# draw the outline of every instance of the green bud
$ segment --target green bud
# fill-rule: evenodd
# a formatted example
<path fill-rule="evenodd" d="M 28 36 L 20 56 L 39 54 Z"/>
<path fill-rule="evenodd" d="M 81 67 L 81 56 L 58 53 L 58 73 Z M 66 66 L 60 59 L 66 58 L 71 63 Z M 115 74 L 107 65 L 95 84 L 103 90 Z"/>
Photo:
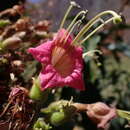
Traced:
<path fill-rule="evenodd" d="M 69 107 L 68 103 L 69 105 L 69 101 L 65 100 L 59 100 L 61 101 L 57 101 L 53 102 L 46 108 L 41 109 L 41 112 L 45 114 L 52 113 L 56 111 L 60 111 L 62 109 L 66 106 L 68 106 L 68 109 L 71 105 Z"/>
<path fill-rule="evenodd" d="M 52 113 L 52 114 L 50 118 L 50 123 L 55 126 L 58 126 L 62 124 L 66 121 L 66 116 L 64 112 L 56 112 Z"/>
<path fill-rule="evenodd" d="M 47 125 L 43 118 L 39 118 L 35 123 L 33 127 L 33 130 L 50 130 L 52 128 L 48 123 Z"/>
<path fill-rule="evenodd" d="M 40 38 L 47 38 L 48 36 L 47 32 L 43 31 L 37 31 L 35 32 L 36 36 L 38 36 Z"/>
<path fill-rule="evenodd" d="M 46 108 L 41 109 L 42 114 L 43 112 L 48 118 L 49 116 L 49 120 L 52 125 L 57 126 L 62 124 L 70 120 L 75 113 L 76 112 L 76 108 L 74 107 L 70 101 L 62 100 L 58 101 L 52 103 Z"/>
<path fill-rule="evenodd" d="M 0 20 L 0 28 L 4 27 L 10 24 L 10 21 L 8 20 Z"/>
<path fill-rule="evenodd" d="M 41 84 L 40 86 L 40 81 L 38 77 L 37 79 L 33 79 L 33 85 L 29 93 L 29 97 L 34 100 L 39 100 L 40 101 L 41 99 L 43 104 L 44 100 L 45 102 L 48 96 L 49 90 L 47 90 L 43 92 L 42 92 L 40 88 Z"/>
<path fill-rule="evenodd" d="M 1 48 L 4 49 L 14 49 L 18 48 L 20 43 L 21 43 L 21 39 L 18 37 L 12 36 L 14 37 L 10 37 L 4 40 L 1 44 Z"/>

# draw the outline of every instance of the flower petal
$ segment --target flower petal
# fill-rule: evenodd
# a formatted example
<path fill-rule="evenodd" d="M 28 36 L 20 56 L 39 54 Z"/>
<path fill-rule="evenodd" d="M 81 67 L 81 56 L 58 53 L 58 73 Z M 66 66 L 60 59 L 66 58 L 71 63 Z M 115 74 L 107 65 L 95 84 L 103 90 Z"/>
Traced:
<path fill-rule="evenodd" d="M 28 52 L 32 54 L 35 59 L 42 63 L 47 64 L 48 64 L 49 61 L 50 63 L 51 52 L 53 44 L 53 42 L 52 41 L 48 41 L 48 42 L 43 43 L 39 46 L 35 48 L 30 48 L 29 47 Z"/>
<path fill-rule="evenodd" d="M 69 33 L 64 29 L 60 29 L 57 34 L 55 38 L 54 37 L 55 45 L 59 44 L 57 45 L 61 46 L 60 45 L 64 44 L 64 46 L 68 45 L 66 46 L 70 45 L 73 39 L 73 36 L 72 35 L 68 35 Z M 66 41 L 66 42 L 65 43 L 65 41 Z"/>
<path fill-rule="evenodd" d="M 75 48 L 75 51 L 72 52 L 76 52 L 74 53 L 78 55 L 73 55 L 72 60 L 75 60 L 74 68 L 72 73 L 65 77 L 64 77 L 59 73 L 58 72 L 51 64 L 49 64 L 43 68 L 43 69 L 40 74 L 41 87 L 42 91 L 43 91 L 48 88 L 58 87 L 63 86 L 61 87 L 66 86 L 67 86 L 78 89 L 79 90 L 83 90 L 85 89 L 82 75 L 83 61 L 81 57 L 82 55 L 82 48 Z"/>
<path fill-rule="evenodd" d="M 45 70 L 45 67 L 42 72 L 41 71 L 39 78 L 40 76 L 41 86 L 41 90 L 43 91 L 48 88 L 60 87 L 67 86 L 78 89 L 79 90 L 83 90 L 85 89 L 82 77 L 83 76 L 79 73 L 81 72 L 73 72 L 73 74 L 72 75 L 65 78 L 61 77 L 53 68 L 52 66 L 48 65 Z"/>

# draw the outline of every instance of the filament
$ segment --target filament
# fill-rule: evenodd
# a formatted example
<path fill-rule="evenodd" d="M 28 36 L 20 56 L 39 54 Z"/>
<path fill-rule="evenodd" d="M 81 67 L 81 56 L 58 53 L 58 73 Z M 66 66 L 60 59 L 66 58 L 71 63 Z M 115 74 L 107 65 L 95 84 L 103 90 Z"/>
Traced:
<path fill-rule="evenodd" d="M 100 13 L 100 14 L 97 15 L 88 22 L 81 30 L 72 42 L 72 44 L 74 44 L 86 33 L 89 29 L 91 27 L 94 25 L 95 21 L 96 20 L 100 18 L 105 15 L 111 14 L 113 17 L 113 22 L 119 21 L 120 23 L 122 21 L 120 16 L 116 13 L 114 11 L 108 10 L 110 11 L 105 11 Z"/>
<path fill-rule="evenodd" d="M 82 21 L 84 19 L 86 14 L 88 11 L 87 10 L 85 11 L 80 11 L 75 17 L 67 29 L 68 32 L 70 29 L 74 24 L 80 15 L 83 15 L 81 19 Z"/>
<path fill-rule="evenodd" d="M 65 22 L 67 17 L 74 6 L 75 7 L 79 7 L 79 5 L 77 5 L 73 0 L 72 2 L 71 0 L 70 5 L 65 14 L 61 23 L 60 28 L 60 29 L 63 28 Z"/>
<path fill-rule="evenodd" d="M 78 20 L 72 27 L 70 31 L 69 31 L 63 44 L 66 43 L 67 40 L 70 35 L 76 26 L 78 26 L 83 22 L 80 20 Z"/>
<path fill-rule="evenodd" d="M 97 27 L 95 28 L 97 29 L 95 29 L 89 34 L 81 41 L 80 40 L 79 44 L 85 43 L 84 42 L 95 33 L 105 25 L 110 22 L 113 21 L 114 18 L 110 18 L 109 20 L 105 21 L 100 25 Z"/>
<path fill-rule="evenodd" d="M 69 33 L 69 34 L 66 39 L 68 39 L 68 36 L 69 36 L 77 24 L 80 24 L 85 17 L 85 15 L 87 13 L 87 11 L 81 11 L 75 16 L 74 20 L 71 23 L 69 26 L 66 30 L 67 30 L 61 39 L 60 42 L 62 42 L 63 39 L 64 39 L 64 37 L 66 37 L 67 33 Z M 82 18 L 79 20 L 77 22 L 76 21 L 80 15 L 83 15 Z M 76 22 L 76 23 L 75 23 Z M 66 40 L 65 40 L 66 41 Z"/>

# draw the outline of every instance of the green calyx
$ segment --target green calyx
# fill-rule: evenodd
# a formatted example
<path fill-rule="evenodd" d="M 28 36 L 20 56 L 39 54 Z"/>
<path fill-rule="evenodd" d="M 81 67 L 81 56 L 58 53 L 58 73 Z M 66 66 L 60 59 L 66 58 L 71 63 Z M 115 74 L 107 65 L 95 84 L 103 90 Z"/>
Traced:
<path fill-rule="evenodd" d="M 33 130 L 50 130 L 52 127 L 48 124 L 45 122 L 43 118 L 39 118 L 35 123 L 33 127 Z"/>
<path fill-rule="evenodd" d="M 48 120 L 52 125 L 57 126 L 58 126 L 70 120 L 75 113 L 76 113 L 76 109 L 70 102 L 65 100 L 60 100 L 62 101 L 58 101 L 54 102 L 47 107 L 48 108 L 41 109 L 41 112 L 47 116 L 48 118 Z"/>
<path fill-rule="evenodd" d="M 41 99 L 43 104 L 44 100 L 45 102 L 47 98 L 49 93 L 49 90 L 43 91 L 41 91 L 40 86 L 40 82 L 39 78 L 35 78 L 37 79 L 33 79 L 33 84 L 31 89 L 29 93 L 29 97 L 34 100 L 41 101 Z"/>

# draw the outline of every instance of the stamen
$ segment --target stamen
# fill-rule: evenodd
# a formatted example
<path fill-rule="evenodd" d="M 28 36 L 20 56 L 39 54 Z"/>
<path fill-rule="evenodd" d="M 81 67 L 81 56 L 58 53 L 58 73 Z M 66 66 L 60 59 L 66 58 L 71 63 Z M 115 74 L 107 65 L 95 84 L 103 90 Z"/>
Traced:
<path fill-rule="evenodd" d="M 83 59 L 84 58 L 87 56 L 93 56 L 94 53 L 98 53 L 101 54 L 103 53 L 99 50 L 91 50 L 87 52 L 82 55 Z"/>
<path fill-rule="evenodd" d="M 81 41 L 78 43 L 81 45 L 83 43 L 95 33 L 99 30 L 105 25 L 110 22 L 113 21 L 114 18 L 110 18 L 109 20 L 105 21 L 100 25 L 97 27 L 95 28 L 97 29 L 95 29 L 90 33 Z"/>
<path fill-rule="evenodd" d="M 75 17 L 67 29 L 68 32 L 70 29 L 74 24 L 80 15 L 83 15 L 81 19 L 82 21 L 84 19 L 86 14 L 87 14 L 88 10 L 84 11 L 80 11 Z"/>
<path fill-rule="evenodd" d="M 112 19 L 110 20 L 106 21 L 106 23 L 111 22 L 109 21 L 113 20 L 114 23 L 121 22 L 122 21 L 121 16 L 114 12 L 114 11 L 108 10 L 110 11 L 105 11 L 100 13 L 100 14 L 97 15 L 88 22 L 81 30 L 72 42 L 72 44 L 74 44 L 79 41 L 84 34 L 94 25 L 96 20 L 104 16 L 104 15 L 108 15 L 111 14 L 112 15 Z M 104 25 L 103 23 L 102 27 Z M 100 29 L 99 27 L 98 29 Z"/>
<path fill-rule="evenodd" d="M 72 1 L 71 0 L 70 5 L 65 14 L 61 23 L 60 28 L 60 29 L 64 27 L 63 26 L 65 22 L 68 15 L 72 9 L 74 7 L 78 7 L 79 9 L 79 5 L 77 4 L 75 3 L 77 2 Z"/>
<path fill-rule="evenodd" d="M 67 40 L 70 35 L 76 26 L 79 26 L 82 22 L 82 20 L 78 20 L 72 27 L 70 31 L 69 31 L 63 44 L 66 43 Z"/>
<path fill-rule="evenodd" d="M 66 31 L 65 34 L 62 37 L 60 41 L 60 43 L 62 43 L 62 47 L 66 42 L 72 32 L 76 26 L 79 26 L 82 22 L 81 20 L 79 20 L 72 26 L 71 30 L 68 32 Z M 59 55 L 61 53 L 62 50 L 63 49 L 59 50 Z M 58 48 L 58 46 L 55 49 L 56 52 Z M 65 38 L 65 39 L 63 43 L 62 42 L 64 38 Z M 68 34 L 67 34 L 68 33 Z M 66 36 L 67 35 L 67 36 Z M 66 37 L 66 38 L 65 37 Z"/>
<path fill-rule="evenodd" d="M 87 10 L 86 11 L 81 11 L 75 16 L 74 20 L 71 23 L 69 26 L 66 30 L 67 30 L 61 39 L 60 42 L 62 42 L 65 36 L 65 38 L 68 32 L 68 35 L 66 39 L 68 39 L 68 37 L 71 33 L 75 27 L 78 24 L 82 23 L 82 20 L 84 19 L 87 12 Z M 83 15 L 82 18 L 76 22 L 77 19 L 77 20 L 80 15 Z M 64 44 L 67 41 L 65 40 Z M 76 23 L 75 22 L 76 22 Z"/>

